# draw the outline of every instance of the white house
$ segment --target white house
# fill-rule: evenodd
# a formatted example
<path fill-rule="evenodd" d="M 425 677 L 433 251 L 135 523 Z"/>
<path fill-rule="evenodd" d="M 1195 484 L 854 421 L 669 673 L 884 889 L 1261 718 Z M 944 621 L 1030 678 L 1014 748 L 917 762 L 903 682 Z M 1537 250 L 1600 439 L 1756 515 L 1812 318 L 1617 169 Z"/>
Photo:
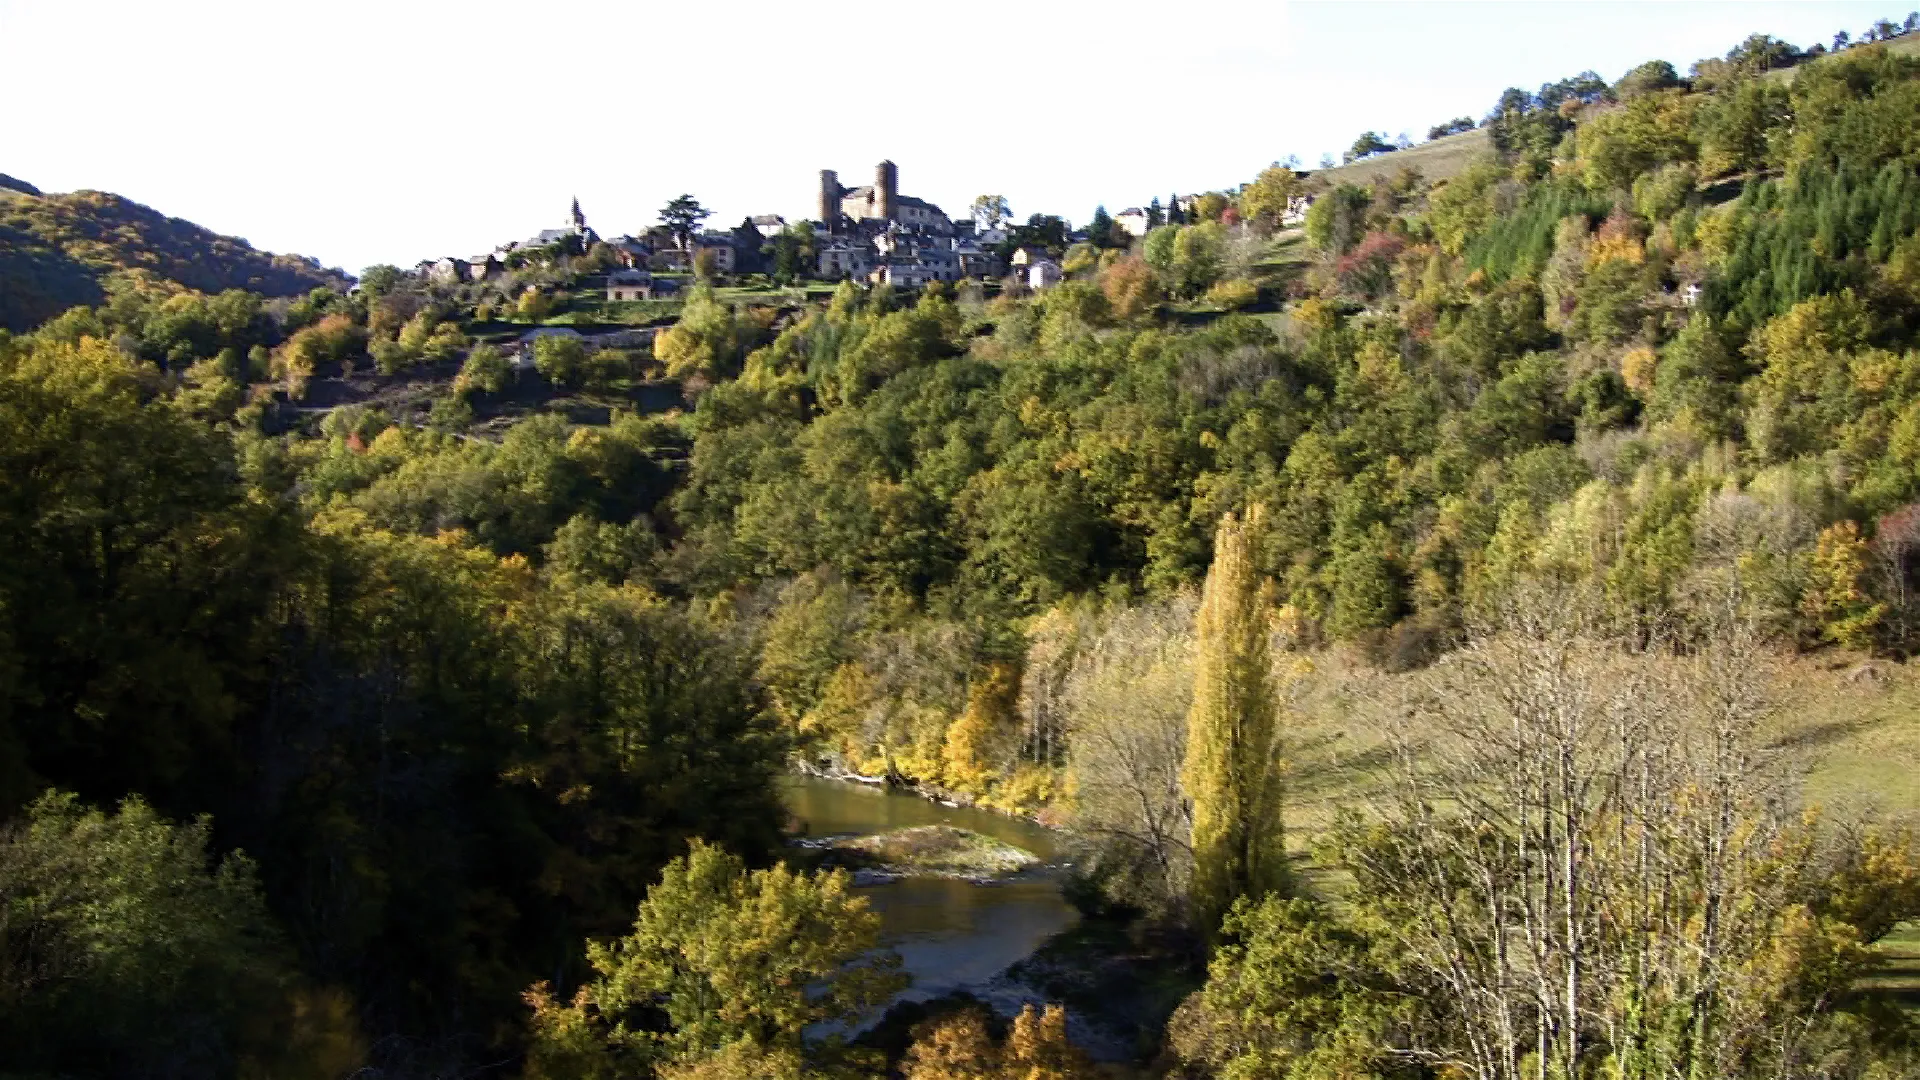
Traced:
<path fill-rule="evenodd" d="M 1131 236 L 1142 237 L 1149 231 L 1149 219 L 1145 209 L 1134 207 L 1123 210 L 1113 218 L 1116 226 Z"/>
<path fill-rule="evenodd" d="M 871 272 L 871 280 L 877 284 L 887 284 L 899 289 L 916 289 L 937 278 L 933 271 L 917 259 L 905 258 L 891 258 Z"/>
<path fill-rule="evenodd" d="M 1031 261 L 1027 269 L 1027 281 L 1030 288 L 1040 290 L 1054 286 L 1062 280 L 1063 273 L 1059 264 L 1048 258 L 1041 257 Z"/>

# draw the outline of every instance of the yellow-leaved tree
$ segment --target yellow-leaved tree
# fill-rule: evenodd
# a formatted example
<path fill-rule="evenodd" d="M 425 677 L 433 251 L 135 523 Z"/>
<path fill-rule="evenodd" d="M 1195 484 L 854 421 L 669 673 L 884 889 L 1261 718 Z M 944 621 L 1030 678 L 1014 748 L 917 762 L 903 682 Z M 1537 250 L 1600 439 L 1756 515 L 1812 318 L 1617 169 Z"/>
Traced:
<path fill-rule="evenodd" d="M 1192 803 L 1193 904 L 1200 925 L 1211 933 L 1237 898 L 1281 891 L 1286 883 L 1279 767 L 1280 739 L 1275 688 L 1271 672 L 1270 619 L 1276 590 L 1256 569 L 1253 550 L 1263 522 L 1263 510 L 1256 506 L 1242 519 L 1230 514 L 1221 521 L 1197 619 L 1194 696 L 1189 714 L 1183 784 Z"/>
<path fill-rule="evenodd" d="M 812 1025 L 848 1025 L 873 1011 L 908 983 L 894 953 L 877 953 L 879 922 L 844 871 L 796 873 L 779 864 L 767 870 L 749 870 L 740 858 L 696 840 L 685 857 L 672 861 L 640 905 L 631 935 L 609 944 L 590 942 L 587 956 L 597 975 L 563 1005 L 543 981 L 524 995 L 534 1014 L 526 1073 L 530 1080 L 555 1080 L 644 1074 L 651 1067 L 688 1077 L 796 1076 L 802 1066 L 846 1065 L 842 1038 L 806 1040 L 802 1034 Z"/>

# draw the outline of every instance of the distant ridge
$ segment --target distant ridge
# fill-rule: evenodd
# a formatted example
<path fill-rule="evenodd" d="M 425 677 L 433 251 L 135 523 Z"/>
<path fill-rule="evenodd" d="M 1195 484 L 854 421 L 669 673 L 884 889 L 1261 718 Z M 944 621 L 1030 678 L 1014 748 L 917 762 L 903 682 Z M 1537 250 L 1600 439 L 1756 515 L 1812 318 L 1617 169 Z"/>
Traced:
<path fill-rule="evenodd" d="M 307 257 L 258 251 L 242 239 L 224 236 L 111 193 L 84 190 L 62 194 L 45 194 L 26 182 L 0 174 L 0 328 L 23 332 L 75 305 L 95 305 L 105 300 L 107 279 L 118 273 L 137 270 L 208 294 L 239 287 L 270 296 L 300 295 L 318 286 L 348 287 L 351 277 Z"/>

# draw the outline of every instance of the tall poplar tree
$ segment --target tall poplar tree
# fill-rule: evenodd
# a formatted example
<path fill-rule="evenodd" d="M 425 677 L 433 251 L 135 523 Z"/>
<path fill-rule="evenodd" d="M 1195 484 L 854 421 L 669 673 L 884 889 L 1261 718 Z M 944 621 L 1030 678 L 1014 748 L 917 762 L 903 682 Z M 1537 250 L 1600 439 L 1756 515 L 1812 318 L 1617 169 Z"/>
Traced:
<path fill-rule="evenodd" d="M 1198 615 L 1194 694 L 1190 711 L 1183 783 L 1192 802 L 1193 904 L 1201 925 L 1211 933 L 1238 896 L 1258 896 L 1283 889 L 1286 877 L 1278 766 L 1280 744 L 1268 632 L 1274 594 L 1272 584 L 1256 572 L 1252 549 L 1262 524 L 1262 509 L 1254 506 L 1243 521 L 1230 514 L 1220 524 Z"/>

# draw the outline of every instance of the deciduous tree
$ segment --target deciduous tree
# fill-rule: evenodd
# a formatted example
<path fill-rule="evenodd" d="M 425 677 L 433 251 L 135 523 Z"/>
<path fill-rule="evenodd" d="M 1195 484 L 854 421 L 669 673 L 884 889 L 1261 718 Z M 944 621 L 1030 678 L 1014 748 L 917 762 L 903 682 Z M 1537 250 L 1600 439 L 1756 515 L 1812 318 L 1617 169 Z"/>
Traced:
<path fill-rule="evenodd" d="M 1264 525 L 1264 512 L 1256 506 L 1242 519 L 1230 513 L 1221 520 L 1197 618 L 1194 693 L 1189 715 L 1183 785 L 1192 802 L 1193 900 L 1200 923 L 1211 934 L 1234 901 L 1243 896 L 1259 897 L 1286 888 L 1287 870 L 1281 814 L 1280 735 L 1270 642 L 1275 589 L 1257 570 L 1255 547 Z"/>

